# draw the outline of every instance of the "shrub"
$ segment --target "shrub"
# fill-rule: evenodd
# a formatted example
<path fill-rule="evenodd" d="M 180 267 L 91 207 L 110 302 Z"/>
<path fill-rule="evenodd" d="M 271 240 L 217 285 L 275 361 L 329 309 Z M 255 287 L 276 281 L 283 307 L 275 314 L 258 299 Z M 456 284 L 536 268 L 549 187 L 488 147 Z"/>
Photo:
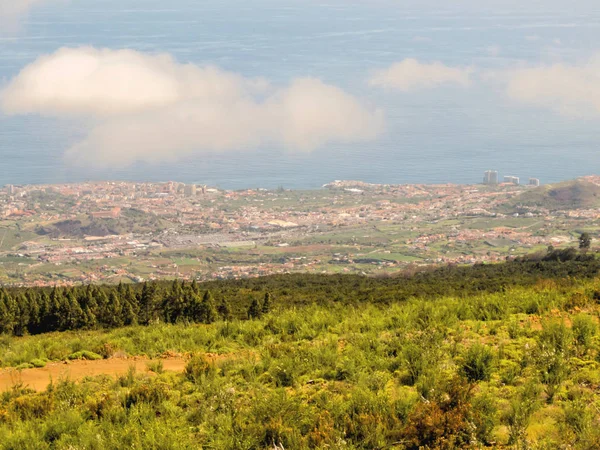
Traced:
<path fill-rule="evenodd" d="M 17 366 L 16 367 L 17 370 L 21 370 L 34 368 L 34 365 L 30 363 L 22 363 Z"/>
<path fill-rule="evenodd" d="M 187 364 L 185 368 L 185 374 L 188 379 L 193 382 L 198 383 L 200 382 L 208 376 L 215 373 L 216 370 L 213 363 L 203 354 L 195 354 L 190 360 Z"/>
<path fill-rule="evenodd" d="M 541 382 L 545 385 L 545 389 L 547 396 L 547 401 L 551 403 L 558 389 L 567 376 L 568 374 L 568 367 L 564 357 L 562 354 L 550 349 L 539 354 L 537 362 L 539 369 Z"/>
<path fill-rule="evenodd" d="M 544 349 L 551 349 L 558 353 L 564 353 L 568 352 L 572 338 L 570 330 L 565 325 L 564 321 L 556 322 L 558 321 L 550 321 L 543 324 L 543 328 L 538 338 L 539 346 Z"/>
<path fill-rule="evenodd" d="M 526 442 L 526 430 L 531 420 L 533 413 L 538 409 L 539 405 L 538 399 L 539 393 L 539 387 L 535 383 L 531 382 L 523 387 L 518 395 L 510 400 L 510 405 L 504 419 L 509 431 L 509 445 L 522 445 L 524 449 L 529 447 Z"/>
<path fill-rule="evenodd" d="M 21 420 L 41 419 L 50 413 L 54 408 L 54 402 L 52 397 L 46 393 L 41 394 L 35 394 L 27 396 L 21 396 L 14 399 L 12 401 L 9 405 L 8 409 Z"/>
<path fill-rule="evenodd" d="M 155 382 L 151 383 L 144 383 L 134 386 L 125 398 L 125 406 L 128 408 L 140 403 L 146 403 L 155 406 L 159 405 L 170 397 L 170 388 L 168 384 L 160 382 Z"/>
<path fill-rule="evenodd" d="M 545 386 L 547 397 L 547 401 L 551 403 L 558 389 L 568 374 L 568 368 L 566 360 L 569 353 L 572 336 L 570 331 L 562 321 L 560 322 L 548 322 L 544 324 L 543 329 L 539 336 L 536 360 L 540 375 L 540 380 Z"/>
<path fill-rule="evenodd" d="M 501 382 L 507 385 L 514 385 L 517 379 L 521 373 L 521 366 L 517 363 L 513 361 L 502 361 L 501 366 L 500 374 L 500 378 Z"/>
<path fill-rule="evenodd" d="M 276 386 L 279 387 L 290 387 L 294 385 L 295 377 L 293 371 L 288 367 L 283 367 L 278 365 L 274 367 L 270 370 L 270 374 L 271 374 Z"/>
<path fill-rule="evenodd" d="M 472 414 L 472 421 L 475 426 L 475 432 L 477 439 L 477 441 L 485 445 L 490 445 L 492 440 L 493 431 L 496 424 L 496 415 L 497 409 L 494 397 L 489 394 L 484 394 L 478 396 L 473 399 L 472 404 L 473 413 Z"/>
<path fill-rule="evenodd" d="M 481 344 L 475 344 L 469 348 L 461 365 L 461 372 L 469 382 L 488 381 L 490 378 L 492 370 L 493 356 L 491 349 Z"/>
<path fill-rule="evenodd" d="M 573 335 L 576 343 L 585 351 L 591 346 L 593 338 L 597 331 L 597 326 L 593 319 L 589 315 L 583 314 L 579 314 L 573 319 L 572 328 Z"/>
<path fill-rule="evenodd" d="M 413 343 L 408 343 L 403 350 L 403 358 L 407 371 L 408 371 L 407 384 L 414 385 L 426 368 L 427 366 L 424 353 L 424 349 Z"/>
<path fill-rule="evenodd" d="M 96 353 L 90 351 L 84 350 L 80 351 L 70 354 L 68 357 L 69 360 L 99 360 L 103 359 L 102 356 Z"/>
<path fill-rule="evenodd" d="M 566 403 L 564 407 L 564 424 L 569 431 L 574 434 L 575 440 L 579 442 L 584 440 L 589 436 L 594 424 L 594 414 L 590 409 L 588 402 L 581 398 L 574 400 Z"/>
<path fill-rule="evenodd" d="M 520 325 L 518 320 L 514 318 L 513 318 L 509 321 L 507 329 L 510 338 L 514 340 L 518 338 L 521 334 L 521 330 Z"/>
<path fill-rule="evenodd" d="M 471 386 L 466 383 L 461 379 L 453 379 L 444 387 L 440 395 L 431 400 L 417 404 L 407 419 L 406 425 L 403 431 L 402 442 L 408 450 L 417 450 L 422 448 L 443 449 L 466 448 L 475 440 L 473 435 L 472 412 L 471 404 L 472 394 Z"/>
<path fill-rule="evenodd" d="M 136 381 L 137 370 L 135 365 L 130 365 L 126 374 L 124 375 L 119 376 L 117 380 L 117 384 L 122 387 L 130 387 L 134 385 Z"/>
<path fill-rule="evenodd" d="M 155 361 L 149 361 L 146 365 L 148 370 L 154 373 L 159 374 L 163 373 L 164 371 L 164 365 L 162 360 L 159 360 Z"/>

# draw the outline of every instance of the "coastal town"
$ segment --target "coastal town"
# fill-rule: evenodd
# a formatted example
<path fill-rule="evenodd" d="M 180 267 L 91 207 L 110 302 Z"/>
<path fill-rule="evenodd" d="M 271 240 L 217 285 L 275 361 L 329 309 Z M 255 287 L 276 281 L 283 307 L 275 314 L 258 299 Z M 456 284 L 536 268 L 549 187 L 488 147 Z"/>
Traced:
<path fill-rule="evenodd" d="M 355 181 L 334 181 L 317 190 L 255 189 L 231 191 L 201 185 L 172 182 L 158 183 L 104 182 L 52 185 L 5 186 L 0 193 L 0 281 L 6 285 L 56 285 L 98 282 L 140 281 L 176 277 L 201 280 L 247 277 L 298 271 L 326 273 L 346 272 L 369 274 L 394 273 L 408 268 L 440 264 L 492 263 L 523 254 L 576 244 L 578 233 L 585 231 L 594 234 L 600 227 L 600 206 L 593 201 L 573 202 L 571 184 L 577 183 L 576 193 L 600 190 L 600 177 L 585 177 L 558 187 L 558 195 L 545 196 L 552 201 L 567 196 L 563 204 L 546 201 L 543 194 L 549 188 L 513 183 L 466 185 L 378 185 Z"/>

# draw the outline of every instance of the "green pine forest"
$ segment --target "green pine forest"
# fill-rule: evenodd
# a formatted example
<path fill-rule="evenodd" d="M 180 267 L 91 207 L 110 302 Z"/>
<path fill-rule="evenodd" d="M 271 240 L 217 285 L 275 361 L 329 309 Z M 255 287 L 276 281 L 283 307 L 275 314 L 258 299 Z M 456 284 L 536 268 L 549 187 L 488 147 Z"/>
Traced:
<path fill-rule="evenodd" d="M 175 281 L 112 286 L 79 286 L 67 288 L 0 288 L 0 367 L 23 369 L 71 359 L 108 359 L 122 354 L 155 357 L 150 373 L 130 372 L 115 379 L 108 376 L 89 377 L 76 383 L 68 379 L 53 380 L 45 391 L 37 393 L 19 381 L 0 394 L 0 449 L 435 449 L 476 448 L 600 449 L 600 277 L 600 260 L 589 251 L 549 250 L 547 254 L 518 258 L 503 264 L 441 267 L 382 277 L 295 274 L 197 284 Z M 164 371 L 160 357 L 175 354 L 186 357 L 184 373 Z"/>

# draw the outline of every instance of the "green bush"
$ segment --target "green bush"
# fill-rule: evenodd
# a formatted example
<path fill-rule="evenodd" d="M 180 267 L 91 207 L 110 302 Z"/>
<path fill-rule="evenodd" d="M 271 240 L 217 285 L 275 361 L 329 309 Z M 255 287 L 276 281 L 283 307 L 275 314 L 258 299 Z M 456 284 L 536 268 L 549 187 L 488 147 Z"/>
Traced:
<path fill-rule="evenodd" d="M 597 326 L 592 317 L 586 314 L 579 314 L 573 319 L 572 326 L 572 330 L 575 341 L 584 351 L 588 350 L 591 347 L 593 339 L 597 332 Z"/>
<path fill-rule="evenodd" d="M 538 398 L 540 391 L 539 387 L 535 382 L 530 381 L 521 388 L 517 396 L 512 397 L 509 404 L 509 409 L 506 411 L 504 419 L 509 431 L 509 437 L 508 444 L 528 448 L 526 430 L 534 413 L 536 412 L 540 405 Z"/>
<path fill-rule="evenodd" d="M 35 367 L 32 363 L 22 363 L 17 366 L 16 367 L 17 370 L 31 369 Z"/>
<path fill-rule="evenodd" d="M 149 361 L 147 364 L 147 369 L 152 372 L 158 374 L 159 374 L 163 373 L 164 369 L 164 365 L 162 360 L 157 360 L 159 361 Z"/>
<path fill-rule="evenodd" d="M 204 354 L 195 354 L 186 365 L 185 370 L 185 374 L 188 379 L 193 382 L 198 383 L 202 382 L 205 378 L 214 374 L 216 370 L 214 363 L 209 360 Z"/>
<path fill-rule="evenodd" d="M 492 371 L 492 365 L 494 357 L 491 349 L 481 344 L 474 344 L 467 351 L 461 364 L 461 371 L 465 378 L 471 382 L 485 381 L 489 381 Z"/>
<path fill-rule="evenodd" d="M 8 410 L 22 421 L 44 418 L 54 410 L 55 406 L 55 402 L 53 397 L 45 392 L 41 394 L 34 394 L 26 396 L 20 396 L 12 400 L 8 405 Z"/>
<path fill-rule="evenodd" d="M 517 363 L 513 361 L 505 361 L 507 360 L 501 362 L 500 377 L 501 382 L 507 385 L 514 385 L 516 381 L 520 375 L 522 370 L 521 366 Z"/>
<path fill-rule="evenodd" d="M 67 357 L 69 360 L 99 360 L 103 359 L 102 356 L 96 353 L 90 351 L 84 350 L 83 351 L 79 351 L 71 354 Z"/>

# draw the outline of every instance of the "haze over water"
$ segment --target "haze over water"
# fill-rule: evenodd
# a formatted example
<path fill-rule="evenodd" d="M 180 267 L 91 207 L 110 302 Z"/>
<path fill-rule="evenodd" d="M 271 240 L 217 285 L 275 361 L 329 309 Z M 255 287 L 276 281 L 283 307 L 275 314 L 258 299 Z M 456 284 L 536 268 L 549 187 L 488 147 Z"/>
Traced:
<path fill-rule="evenodd" d="M 485 170 L 496 169 L 503 175 L 538 178 L 547 183 L 600 172 L 598 116 L 563 114 L 549 108 L 516 102 L 501 89 L 489 88 L 494 72 L 524 65 L 576 64 L 595 56 L 600 36 L 600 10 L 583 1 L 567 12 L 550 4 L 518 7 L 512 5 L 486 7 L 467 5 L 442 9 L 396 1 L 243 1 L 73 0 L 67 3 L 46 4 L 34 9 L 18 31 L 0 34 L 0 85 L 7 83 L 40 55 L 52 53 L 62 47 L 127 48 L 147 53 L 168 52 L 181 63 L 212 64 L 247 77 L 264 77 L 281 86 L 298 76 L 312 76 L 341 88 L 386 114 L 386 130 L 375 141 L 356 143 L 327 143 L 311 153 L 283 151 L 275 145 L 251 151 L 204 152 L 172 162 L 138 163 L 122 169 L 71 166 L 63 152 L 86 134 L 86 120 L 49 118 L 36 115 L 0 116 L 0 184 L 58 183 L 105 179 L 144 181 L 174 180 L 209 184 L 231 189 L 258 187 L 314 188 L 335 179 L 356 179 L 376 183 L 479 183 Z M 432 89 L 404 92 L 374 88 L 366 82 L 374 71 L 408 58 L 426 62 L 439 61 L 449 66 L 477 67 L 482 81 L 465 88 L 460 86 L 438 86 Z"/>

